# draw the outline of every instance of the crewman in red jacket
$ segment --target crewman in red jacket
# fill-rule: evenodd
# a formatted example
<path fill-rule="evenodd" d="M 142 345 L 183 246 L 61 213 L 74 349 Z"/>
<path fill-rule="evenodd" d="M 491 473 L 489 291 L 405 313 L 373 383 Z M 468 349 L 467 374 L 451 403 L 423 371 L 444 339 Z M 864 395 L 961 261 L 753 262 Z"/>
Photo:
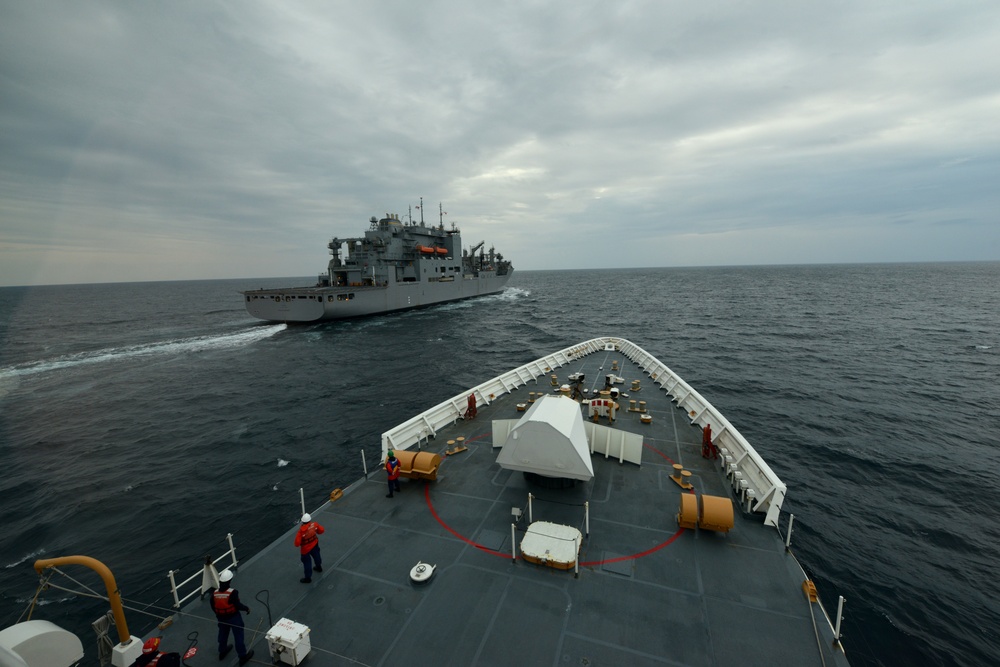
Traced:
<path fill-rule="evenodd" d="M 712 440 L 712 431 L 710 423 L 706 423 L 703 429 L 702 456 L 707 459 L 718 459 L 718 451 Z"/>
<path fill-rule="evenodd" d="M 316 572 L 322 572 L 321 557 L 318 535 L 325 532 L 324 527 L 312 520 L 310 514 L 306 513 L 301 516 L 301 524 L 294 541 L 294 545 L 300 548 L 301 558 L 304 568 L 304 578 L 300 579 L 300 583 L 310 583 L 314 560 Z"/>
<path fill-rule="evenodd" d="M 179 654 L 175 652 L 167 653 L 159 651 L 161 637 L 152 637 L 145 642 L 142 648 L 142 654 L 128 667 L 180 667 L 181 662 Z"/>
<path fill-rule="evenodd" d="M 233 577 L 232 571 L 227 569 L 219 575 L 220 587 L 211 591 L 210 605 L 217 617 L 219 630 L 219 661 L 223 660 L 234 645 L 226 643 L 231 630 L 241 666 L 245 665 L 252 657 L 255 652 L 246 650 L 244 639 L 244 624 L 240 612 L 249 613 L 250 609 L 240 602 L 238 591 L 230 588 L 230 583 Z"/>
<path fill-rule="evenodd" d="M 385 497 L 389 498 L 393 498 L 393 491 L 400 491 L 400 484 L 398 480 L 401 466 L 399 460 L 394 455 L 394 451 L 388 450 L 387 457 L 385 464 L 385 468 L 387 472 L 389 492 Z"/>

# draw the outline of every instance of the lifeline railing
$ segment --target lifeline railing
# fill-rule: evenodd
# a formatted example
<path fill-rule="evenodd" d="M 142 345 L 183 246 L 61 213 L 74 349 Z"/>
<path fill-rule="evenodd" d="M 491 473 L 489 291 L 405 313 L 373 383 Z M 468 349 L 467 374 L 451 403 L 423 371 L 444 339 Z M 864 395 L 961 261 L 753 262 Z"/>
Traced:
<path fill-rule="evenodd" d="M 196 595 L 199 595 L 205 591 L 204 584 L 200 585 L 183 597 L 179 597 L 180 589 L 200 577 L 204 580 L 205 567 L 203 565 L 202 568 L 194 574 L 178 584 L 175 580 L 175 574 L 178 570 L 169 570 L 168 576 L 174 601 L 174 607 L 179 608 L 184 603 Z M 206 564 L 210 564 L 217 569 L 217 565 L 228 556 L 231 558 L 231 562 L 222 569 L 230 568 L 235 568 L 238 564 L 235 553 L 235 548 L 233 542 L 233 535 L 229 532 L 226 537 L 229 549 L 216 559 L 212 560 L 210 555 Z"/>
<path fill-rule="evenodd" d="M 452 397 L 382 434 L 382 454 L 383 460 L 388 449 L 407 449 L 436 435 L 439 430 L 456 422 L 464 416 L 468 394 L 475 394 L 478 403 L 489 405 L 496 397 L 510 392 L 577 358 L 611 347 L 620 351 L 647 373 L 680 406 L 686 409 L 692 424 L 702 426 L 711 423 L 713 431 L 713 440 L 722 453 L 721 464 L 734 484 L 734 489 L 754 512 L 766 512 L 765 525 L 776 526 L 787 487 L 740 433 L 717 409 L 668 367 L 643 349 L 626 339 L 614 337 L 599 337 L 569 347 L 516 368 Z"/>
<path fill-rule="evenodd" d="M 733 482 L 735 491 L 748 501 L 751 511 L 766 512 L 765 525 L 776 526 L 787 487 L 735 427 L 709 402 L 668 367 L 640 347 L 624 339 L 613 339 L 622 353 L 644 370 L 668 393 L 679 406 L 686 409 L 692 424 L 703 426 L 711 423 L 713 440 L 721 455 L 721 464 Z M 742 490 L 739 484 L 739 479 L 747 481 Z"/>
<path fill-rule="evenodd" d="M 470 393 L 475 395 L 478 404 L 491 404 L 495 397 L 505 394 L 538 378 L 574 359 L 599 349 L 604 345 L 599 343 L 604 339 L 595 339 L 546 356 L 514 369 L 463 392 L 439 404 L 384 433 L 382 437 L 382 449 L 383 459 L 388 449 L 405 449 L 436 435 L 438 431 L 462 418 L 467 408 L 467 398 Z"/>

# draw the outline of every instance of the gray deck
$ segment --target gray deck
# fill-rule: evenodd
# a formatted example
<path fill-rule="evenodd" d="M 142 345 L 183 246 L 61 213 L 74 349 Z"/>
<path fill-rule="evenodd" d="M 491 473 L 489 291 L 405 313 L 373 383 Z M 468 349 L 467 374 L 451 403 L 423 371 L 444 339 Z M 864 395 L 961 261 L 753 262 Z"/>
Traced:
<path fill-rule="evenodd" d="M 731 495 L 719 465 L 700 456 L 701 432 L 640 369 L 619 353 L 601 351 L 554 370 L 562 382 L 570 372 L 584 371 L 589 389 L 601 384 L 617 358 L 627 395 L 633 378 L 642 380 L 643 389 L 630 397 L 646 401 L 654 423 L 641 425 L 638 414 L 621 411 L 613 427 L 645 435 L 642 467 L 594 455 L 595 479 L 562 492 L 530 486 L 522 474 L 500 469 L 491 445 L 491 419 L 518 419 L 515 403 L 527 400 L 528 390 L 552 391 L 544 378 L 480 408 L 477 419 L 458 423 L 429 442 L 430 451 L 443 452 L 449 438 L 467 437 L 469 450 L 443 460 L 437 482 L 402 480 L 403 490 L 390 500 L 381 469 L 350 487 L 341 499 L 312 513 L 327 530 L 321 538 L 324 571 L 301 585 L 302 567 L 290 553 L 293 530 L 242 564 L 234 583 L 253 613 L 246 617 L 248 643 L 256 652 L 253 664 L 269 664 L 266 612 L 253 596 L 267 588 L 273 621 L 285 617 L 310 627 L 312 650 L 304 664 L 317 667 L 331 665 L 822 665 L 847 665 L 845 654 L 832 648 L 832 633 L 820 607 L 808 603 L 800 587 L 804 576 L 775 529 L 764 526 L 760 518 L 736 514 L 736 527 L 727 536 L 699 530 L 678 531 L 676 518 L 681 490 L 670 478 L 673 462 L 684 464 L 698 493 Z M 590 535 L 583 540 L 579 575 L 510 559 L 512 507 L 525 508 L 529 490 L 535 495 L 534 518 L 584 528 L 583 501 L 590 502 Z M 207 602 L 195 601 L 164 634 L 164 646 L 185 646 L 188 632 L 199 631 L 199 652 L 190 665 L 236 664 L 236 659 L 217 662 L 215 624 Z M 431 580 L 422 584 L 411 584 L 408 571 L 419 561 L 438 566 Z M 528 521 L 518 524 L 518 541 Z"/>

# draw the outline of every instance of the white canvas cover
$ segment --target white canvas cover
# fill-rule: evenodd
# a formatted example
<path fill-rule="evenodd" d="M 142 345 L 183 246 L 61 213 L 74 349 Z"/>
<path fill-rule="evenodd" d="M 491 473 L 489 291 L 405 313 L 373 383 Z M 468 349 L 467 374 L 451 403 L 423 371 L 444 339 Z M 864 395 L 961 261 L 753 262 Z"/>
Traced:
<path fill-rule="evenodd" d="M 534 473 L 550 477 L 559 477 L 587 481 L 593 478 L 594 474 L 580 405 L 568 397 L 552 395 L 543 397 L 535 402 L 511 430 L 497 458 L 497 462 L 502 468 Z"/>

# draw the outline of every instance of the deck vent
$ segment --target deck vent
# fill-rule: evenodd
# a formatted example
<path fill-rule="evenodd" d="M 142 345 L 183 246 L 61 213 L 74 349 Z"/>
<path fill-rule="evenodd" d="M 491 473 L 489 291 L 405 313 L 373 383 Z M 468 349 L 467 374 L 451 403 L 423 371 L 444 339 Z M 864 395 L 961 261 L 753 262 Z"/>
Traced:
<path fill-rule="evenodd" d="M 422 583 L 428 580 L 432 576 L 436 566 L 428 564 L 419 561 L 410 571 L 410 577 L 413 582 L 418 583 Z"/>

